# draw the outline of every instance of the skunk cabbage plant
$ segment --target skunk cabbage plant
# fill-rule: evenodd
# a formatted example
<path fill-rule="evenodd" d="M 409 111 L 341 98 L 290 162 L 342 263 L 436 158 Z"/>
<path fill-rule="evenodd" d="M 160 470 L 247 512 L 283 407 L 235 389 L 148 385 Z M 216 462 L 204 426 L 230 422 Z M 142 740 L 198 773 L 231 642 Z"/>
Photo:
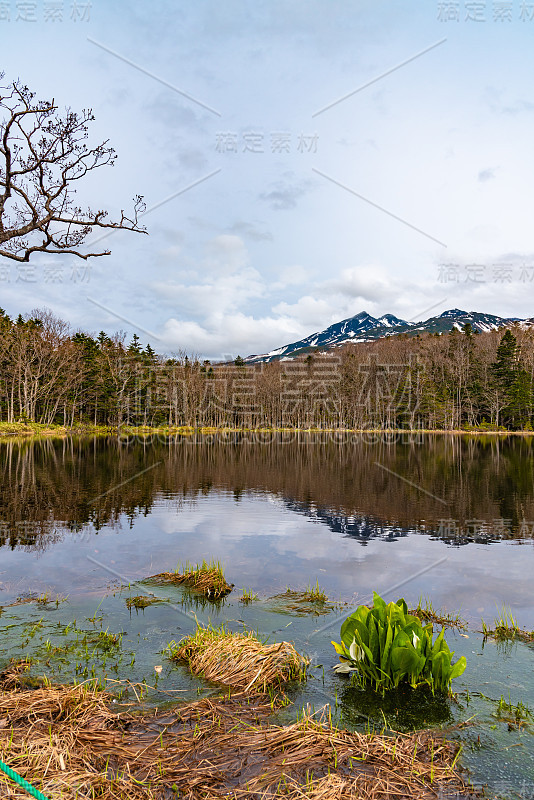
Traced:
<path fill-rule="evenodd" d="M 339 673 L 354 673 L 361 686 L 371 684 L 375 689 L 383 692 L 407 682 L 414 688 L 427 684 L 433 692 L 449 692 L 452 679 L 463 673 L 466 667 L 466 659 L 462 656 L 452 665 L 453 654 L 445 641 L 443 629 L 433 642 L 433 627 L 431 623 L 424 626 L 417 616 L 408 613 L 407 605 L 403 599 L 387 604 L 375 591 L 373 607 L 361 606 L 341 625 L 341 644 L 332 642 L 341 662 L 333 668 Z"/>

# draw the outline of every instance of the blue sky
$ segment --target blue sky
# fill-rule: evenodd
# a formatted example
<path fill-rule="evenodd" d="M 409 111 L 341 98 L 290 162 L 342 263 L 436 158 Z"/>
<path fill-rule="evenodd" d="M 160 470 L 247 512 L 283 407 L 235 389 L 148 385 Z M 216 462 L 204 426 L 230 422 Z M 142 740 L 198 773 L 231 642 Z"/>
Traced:
<path fill-rule="evenodd" d="M 533 316 L 534 228 L 532 223 L 534 103 L 533 70 L 534 2 L 473 2 L 318 0 L 129 3 L 11 2 L 0 3 L 1 66 L 8 80 L 19 78 L 43 98 L 54 97 L 60 107 L 93 108 L 92 143 L 109 138 L 119 155 L 115 166 L 92 175 L 78 193 L 80 201 L 106 208 L 116 217 L 138 192 L 146 198 L 148 236 L 119 232 L 105 240 L 113 254 L 86 263 L 73 257 L 37 256 L 32 270 L 20 271 L 15 263 L 0 258 L 0 304 L 11 314 L 45 306 L 83 329 L 134 332 L 160 352 L 184 351 L 209 358 L 265 352 L 364 310 L 376 316 L 389 312 L 405 319 L 421 319 L 454 307 L 518 317 Z"/>

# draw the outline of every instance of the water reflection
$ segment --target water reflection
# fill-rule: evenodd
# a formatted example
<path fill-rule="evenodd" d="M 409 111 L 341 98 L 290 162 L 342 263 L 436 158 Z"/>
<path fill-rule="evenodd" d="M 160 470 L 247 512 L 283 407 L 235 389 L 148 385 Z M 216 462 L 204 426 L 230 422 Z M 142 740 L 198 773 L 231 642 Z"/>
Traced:
<path fill-rule="evenodd" d="M 131 526 L 139 516 L 148 516 L 162 497 L 176 504 L 223 491 L 232 492 L 236 502 L 252 491 L 282 499 L 288 508 L 326 525 L 334 532 L 366 542 L 375 539 L 396 540 L 415 530 L 455 544 L 532 538 L 534 525 L 534 473 L 531 438 L 429 436 L 420 441 L 370 444 L 362 439 L 341 443 L 304 435 L 287 442 L 275 438 L 263 444 L 241 441 L 239 435 L 228 439 L 175 439 L 162 442 L 139 441 L 125 442 L 110 437 L 50 439 L 1 442 L 0 461 L 4 489 L 0 498 L 0 543 L 10 547 L 43 548 L 59 540 L 65 530 L 74 532 L 116 525 L 123 514 Z"/>
<path fill-rule="evenodd" d="M 339 700 L 343 718 L 346 724 L 352 727 L 368 724 L 379 731 L 386 725 L 392 730 L 405 731 L 427 727 L 453 724 L 453 715 L 447 697 L 438 693 L 433 695 L 429 688 L 421 687 L 415 692 L 409 687 L 402 687 L 388 692 L 383 696 L 369 689 L 363 690 L 353 686 L 347 681 L 347 687 L 341 691 Z"/>

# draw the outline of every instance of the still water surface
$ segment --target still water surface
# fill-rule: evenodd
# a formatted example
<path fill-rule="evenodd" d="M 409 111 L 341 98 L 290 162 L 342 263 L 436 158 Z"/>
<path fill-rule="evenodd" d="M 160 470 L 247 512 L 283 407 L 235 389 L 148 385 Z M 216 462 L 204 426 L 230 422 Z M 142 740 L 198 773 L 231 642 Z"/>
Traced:
<path fill-rule="evenodd" d="M 534 477 L 533 444 L 530 438 L 431 437 L 397 442 L 329 439 L 304 435 L 253 441 L 244 437 L 133 441 L 99 438 L 74 438 L 0 443 L 0 596 L 3 643 L 0 666 L 11 657 L 32 654 L 39 660 L 35 668 L 63 680 L 95 674 L 155 682 L 154 665 L 164 666 L 149 702 L 162 702 L 164 691 L 175 690 L 180 699 L 215 690 L 167 661 L 162 652 L 168 643 L 194 630 L 196 622 L 226 622 L 237 631 L 245 625 L 275 639 L 288 639 L 313 660 L 309 681 L 291 692 L 294 705 L 280 714 L 285 719 L 308 702 L 318 708 L 329 702 L 344 726 L 360 728 L 383 725 L 383 712 L 390 726 L 401 730 L 423 725 L 453 726 L 472 718 L 472 724 L 450 732 L 466 744 L 461 758 L 475 784 L 487 785 L 490 796 L 534 797 L 534 718 L 521 730 L 498 717 L 496 702 L 503 694 L 508 702 L 534 705 L 534 646 L 520 643 L 500 647 L 480 635 L 481 617 L 490 623 L 505 604 L 523 629 L 534 630 Z M 349 687 L 347 680 L 331 672 L 336 659 L 330 640 L 338 638 L 340 622 L 354 606 L 370 600 L 375 589 L 389 601 L 404 596 L 411 607 L 427 597 L 435 608 L 460 613 L 469 628 L 447 633 L 451 648 L 467 657 L 468 669 L 455 683 L 458 703 L 439 701 L 418 692 L 380 700 Z M 235 591 L 219 606 L 194 603 L 180 588 L 134 583 L 188 561 L 194 563 L 219 558 Z M 299 616 L 270 599 L 287 588 L 301 589 L 317 581 L 332 599 L 347 605 L 325 616 Z M 152 591 L 168 601 L 131 614 L 126 607 L 126 598 Z M 44 594 L 68 598 L 58 604 L 8 606 L 17 598 Z M 109 652 L 97 648 L 95 636 L 102 630 L 122 634 L 121 646 Z M 238 601 L 244 587 L 260 598 L 246 607 Z M 53 649 L 68 643 L 71 648 L 67 656 Z"/>

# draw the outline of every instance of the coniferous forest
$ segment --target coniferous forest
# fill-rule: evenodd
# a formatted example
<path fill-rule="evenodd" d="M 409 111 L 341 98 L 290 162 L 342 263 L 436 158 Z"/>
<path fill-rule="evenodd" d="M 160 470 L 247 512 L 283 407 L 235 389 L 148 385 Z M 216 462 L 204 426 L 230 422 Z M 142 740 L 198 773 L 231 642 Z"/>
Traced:
<path fill-rule="evenodd" d="M 136 334 L 128 343 L 125 333 L 91 335 L 77 330 L 45 309 L 12 319 L 0 309 L 0 421 L 54 423 L 72 427 L 83 424 L 99 425 L 224 427 L 241 428 L 274 427 L 309 428 L 470 430 L 532 430 L 534 415 L 534 329 L 518 327 L 475 334 L 469 326 L 443 334 L 399 335 L 366 343 L 348 344 L 333 350 L 306 352 L 290 360 L 249 365 L 239 356 L 231 363 L 211 363 L 187 353 L 157 354 L 149 344 L 143 346 Z"/>

